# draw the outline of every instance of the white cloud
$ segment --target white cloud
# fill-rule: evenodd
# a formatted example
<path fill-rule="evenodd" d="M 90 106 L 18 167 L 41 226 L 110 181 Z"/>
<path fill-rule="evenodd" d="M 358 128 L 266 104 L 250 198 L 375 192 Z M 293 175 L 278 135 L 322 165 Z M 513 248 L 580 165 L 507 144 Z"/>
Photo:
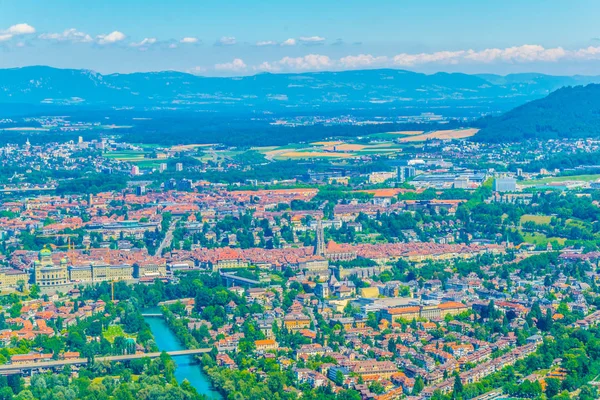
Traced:
<path fill-rule="evenodd" d="M 339 61 L 344 68 L 353 69 L 359 68 L 379 66 L 384 65 L 388 61 L 388 57 L 384 56 L 375 56 L 368 54 L 362 54 L 355 56 L 347 56 L 340 59 Z"/>
<path fill-rule="evenodd" d="M 593 54 L 593 50 L 589 51 L 582 49 L 574 51 L 568 51 L 560 47 L 546 49 L 542 46 L 538 45 L 522 45 L 502 49 L 498 48 L 491 48 L 477 51 L 473 50 L 443 51 L 431 53 L 427 53 L 409 54 L 405 53 L 399 54 L 393 57 L 393 64 L 399 66 L 412 66 L 431 63 L 440 64 L 481 63 L 520 63 L 543 62 L 555 62 L 563 59 L 572 58 L 585 58 Z"/>
<path fill-rule="evenodd" d="M 302 57 L 285 57 L 278 61 L 274 62 L 265 62 L 254 68 L 257 70 L 269 72 L 277 72 L 285 69 L 301 71 L 310 70 L 320 70 L 332 67 L 336 64 L 326 55 L 310 54 Z"/>
<path fill-rule="evenodd" d="M 34 27 L 25 23 L 21 23 L 12 26 L 8 28 L 9 29 L 4 32 L 15 36 L 21 35 L 30 34 L 32 34 L 36 32 L 36 31 Z"/>
<path fill-rule="evenodd" d="M 185 37 L 180 40 L 180 43 L 185 44 L 193 44 L 198 43 L 199 39 L 195 37 Z"/>
<path fill-rule="evenodd" d="M 223 36 L 225 37 L 221 37 L 215 44 L 219 46 L 228 46 L 235 45 L 237 42 L 235 37 L 229 37 Z"/>
<path fill-rule="evenodd" d="M 322 44 L 324 43 L 326 39 L 322 37 L 318 36 L 311 36 L 309 37 L 301 37 L 298 39 L 302 44 L 307 45 L 313 45 Z"/>
<path fill-rule="evenodd" d="M 125 39 L 127 37 L 122 32 L 118 31 L 114 31 L 108 34 L 98 35 L 97 38 L 97 42 L 102 45 L 109 44 L 111 44 L 119 42 Z"/>
<path fill-rule="evenodd" d="M 156 43 L 158 39 L 154 38 L 145 38 L 141 41 L 136 43 L 137 42 L 132 42 L 130 45 L 130 46 L 135 47 L 146 48 Z"/>
<path fill-rule="evenodd" d="M 186 71 L 189 73 L 194 74 L 199 74 L 204 73 L 208 70 L 204 67 L 200 66 L 197 66 L 192 68 Z"/>
<path fill-rule="evenodd" d="M 523 45 L 501 49 L 495 48 L 478 51 L 468 50 L 465 59 L 478 62 L 489 63 L 499 61 L 512 63 L 516 62 L 520 63 L 541 61 L 546 62 L 553 62 L 565 57 L 569 54 L 561 47 L 546 49 L 542 46 L 538 45 Z"/>
<path fill-rule="evenodd" d="M 25 23 L 20 23 L 11 26 L 5 30 L 0 30 L 0 42 L 9 40 L 16 36 L 31 34 L 35 33 L 36 31 L 34 27 Z"/>
<path fill-rule="evenodd" d="M 600 47 L 596 47 L 590 46 L 591 47 L 584 48 L 570 52 L 570 56 L 575 59 L 578 60 L 582 59 L 585 60 L 595 60 L 600 59 Z"/>
<path fill-rule="evenodd" d="M 472 50 L 441 51 L 429 53 L 402 53 L 392 57 L 367 54 L 350 55 L 334 60 L 325 55 L 311 54 L 299 57 L 285 57 L 277 61 L 265 61 L 251 68 L 256 71 L 274 72 L 287 71 L 303 71 L 333 69 L 333 70 L 384 67 L 414 67 L 426 64 L 449 65 L 484 63 L 515 63 L 556 62 L 562 60 L 600 60 L 600 47 L 591 47 L 575 50 L 566 50 L 560 47 L 548 49 L 538 45 L 524 45 L 499 49 L 492 48 L 477 51 Z"/>
<path fill-rule="evenodd" d="M 237 72 L 245 70 L 247 66 L 242 59 L 237 58 L 230 62 L 226 63 L 218 64 L 215 65 L 215 69 L 219 71 L 222 71 Z"/>
<path fill-rule="evenodd" d="M 282 46 L 295 46 L 296 44 L 296 40 L 294 38 L 290 38 L 281 43 Z"/>
<path fill-rule="evenodd" d="M 278 72 L 282 70 L 281 66 L 276 63 L 266 62 L 264 62 L 259 65 L 254 67 L 255 72 L 256 71 L 267 72 Z"/>
<path fill-rule="evenodd" d="M 439 51 L 441 52 L 430 53 L 408 54 L 404 53 L 394 56 L 393 63 L 400 66 L 409 66 L 432 63 L 447 64 L 456 64 L 464 54 L 464 51 Z"/>
<path fill-rule="evenodd" d="M 78 31 L 74 28 L 65 30 L 61 33 L 44 33 L 39 35 L 39 39 L 46 40 L 50 40 L 60 42 L 87 43 L 93 41 L 91 36 L 83 32 Z"/>
<path fill-rule="evenodd" d="M 256 41 L 256 46 L 260 47 L 269 46 L 274 46 L 278 44 L 277 42 L 273 41 L 258 41 L 257 43 Z"/>

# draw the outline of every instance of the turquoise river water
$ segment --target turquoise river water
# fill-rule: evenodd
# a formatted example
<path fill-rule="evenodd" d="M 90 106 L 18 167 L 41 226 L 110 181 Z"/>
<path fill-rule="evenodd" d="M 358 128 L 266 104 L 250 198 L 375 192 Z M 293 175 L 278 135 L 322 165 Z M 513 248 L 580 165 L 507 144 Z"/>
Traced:
<path fill-rule="evenodd" d="M 180 383 L 186 378 L 190 383 L 199 393 L 207 396 L 212 399 L 222 400 L 223 398 L 212 386 L 208 378 L 197 361 L 194 356 L 186 356 L 175 356 L 173 359 L 177 365 L 175 373 L 175 377 Z M 155 339 L 157 345 L 160 351 L 168 351 L 185 350 L 184 346 L 180 343 L 168 326 L 163 317 L 143 317 L 150 327 Z M 160 309 L 148 309 L 147 312 L 152 313 L 160 312 Z"/>

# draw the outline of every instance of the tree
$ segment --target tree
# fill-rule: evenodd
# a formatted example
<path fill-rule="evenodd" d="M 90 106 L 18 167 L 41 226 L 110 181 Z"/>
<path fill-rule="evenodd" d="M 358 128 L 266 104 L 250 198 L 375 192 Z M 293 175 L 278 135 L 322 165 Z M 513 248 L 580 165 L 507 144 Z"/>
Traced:
<path fill-rule="evenodd" d="M 40 293 L 40 289 L 38 285 L 37 284 L 33 284 L 30 288 L 30 297 L 36 299 L 34 298 L 38 298 Z"/>
<path fill-rule="evenodd" d="M 337 385 L 342 386 L 344 382 L 344 377 L 343 373 L 339 370 L 337 370 L 336 373 L 334 381 Z"/>
<path fill-rule="evenodd" d="M 21 392 L 18 395 L 12 399 L 16 400 L 36 400 L 35 396 L 33 394 L 30 390 L 25 390 Z"/>
<path fill-rule="evenodd" d="M 344 391 L 340 391 L 337 395 L 337 400 L 361 400 L 361 396 L 358 391 L 354 390 L 342 390 Z"/>
<path fill-rule="evenodd" d="M 0 400 L 11 400 L 13 397 L 13 393 L 10 387 L 5 387 L 0 390 Z"/>
<path fill-rule="evenodd" d="M 425 386 L 423 379 L 421 376 L 417 376 L 415 380 L 415 384 L 414 385 L 412 394 L 415 395 L 419 394 L 424 388 Z"/>
<path fill-rule="evenodd" d="M 561 384 L 559 380 L 554 378 L 550 378 L 545 380 L 546 384 L 546 395 L 549 399 L 559 394 L 561 388 Z"/>
<path fill-rule="evenodd" d="M 388 346 L 387 347 L 389 352 L 395 353 L 396 351 L 396 344 L 393 338 L 390 338 L 388 342 Z"/>
<path fill-rule="evenodd" d="M 371 312 L 369 312 L 367 318 L 367 320 L 366 325 L 370 327 L 375 330 L 379 330 L 378 325 L 379 325 L 375 313 Z"/>
<path fill-rule="evenodd" d="M 385 389 L 383 385 L 378 381 L 373 381 L 369 386 L 370 391 L 376 394 L 381 394 L 385 392 Z"/>
<path fill-rule="evenodd" d="M 461 398 L 464 389 L 462 381 L 458 372 L 454 372 L 454 378 L 453 397 L 456 399 Z"/>

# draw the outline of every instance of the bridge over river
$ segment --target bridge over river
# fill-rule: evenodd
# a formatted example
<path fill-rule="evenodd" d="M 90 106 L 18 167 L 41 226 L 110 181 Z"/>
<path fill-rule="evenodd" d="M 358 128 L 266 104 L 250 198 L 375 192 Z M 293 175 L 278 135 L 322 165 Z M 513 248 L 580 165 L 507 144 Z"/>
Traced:
<path fill-rule="evenodd" d="M 39 370 L 50 369 L 58 367 L 62 367 L 68 365 L 84 365 L 89 363 L 88 358 L 75 358 L 77 359 L 58 360 L 39 362 L 32 362 L 13 364 L 0 365 L 0 375 L 7 375 L 22 374 Z M 127 355 L 110 356 L 102 357 L 96 357 L 94 362 L 115 362 L 146 358 L 158 358 L 163 353 L 159 352 L 152 353 L 139 353 Z M 202 348 L 204 349 L 181 350 L 170 351 L 165 352 L 171 356 L 194 355 L 208 353 L 213 348 Z"/>

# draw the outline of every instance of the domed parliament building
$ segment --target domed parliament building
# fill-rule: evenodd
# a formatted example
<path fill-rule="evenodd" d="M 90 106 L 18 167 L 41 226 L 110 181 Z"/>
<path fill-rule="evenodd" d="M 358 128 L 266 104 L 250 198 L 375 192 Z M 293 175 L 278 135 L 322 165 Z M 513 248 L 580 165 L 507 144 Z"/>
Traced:
<path fill-rule="evenodd" d="M 47 248 L 43 248 L 39 253 L 38 258 L 34 264 L 34 283 L 38 285 L 41 288 L 62 286 L 70 284 L 67 264 L 68 264 L 67 258 L 62 258 L 57 266 L 52 259 L 52 254 L 51 250 Z"/>

